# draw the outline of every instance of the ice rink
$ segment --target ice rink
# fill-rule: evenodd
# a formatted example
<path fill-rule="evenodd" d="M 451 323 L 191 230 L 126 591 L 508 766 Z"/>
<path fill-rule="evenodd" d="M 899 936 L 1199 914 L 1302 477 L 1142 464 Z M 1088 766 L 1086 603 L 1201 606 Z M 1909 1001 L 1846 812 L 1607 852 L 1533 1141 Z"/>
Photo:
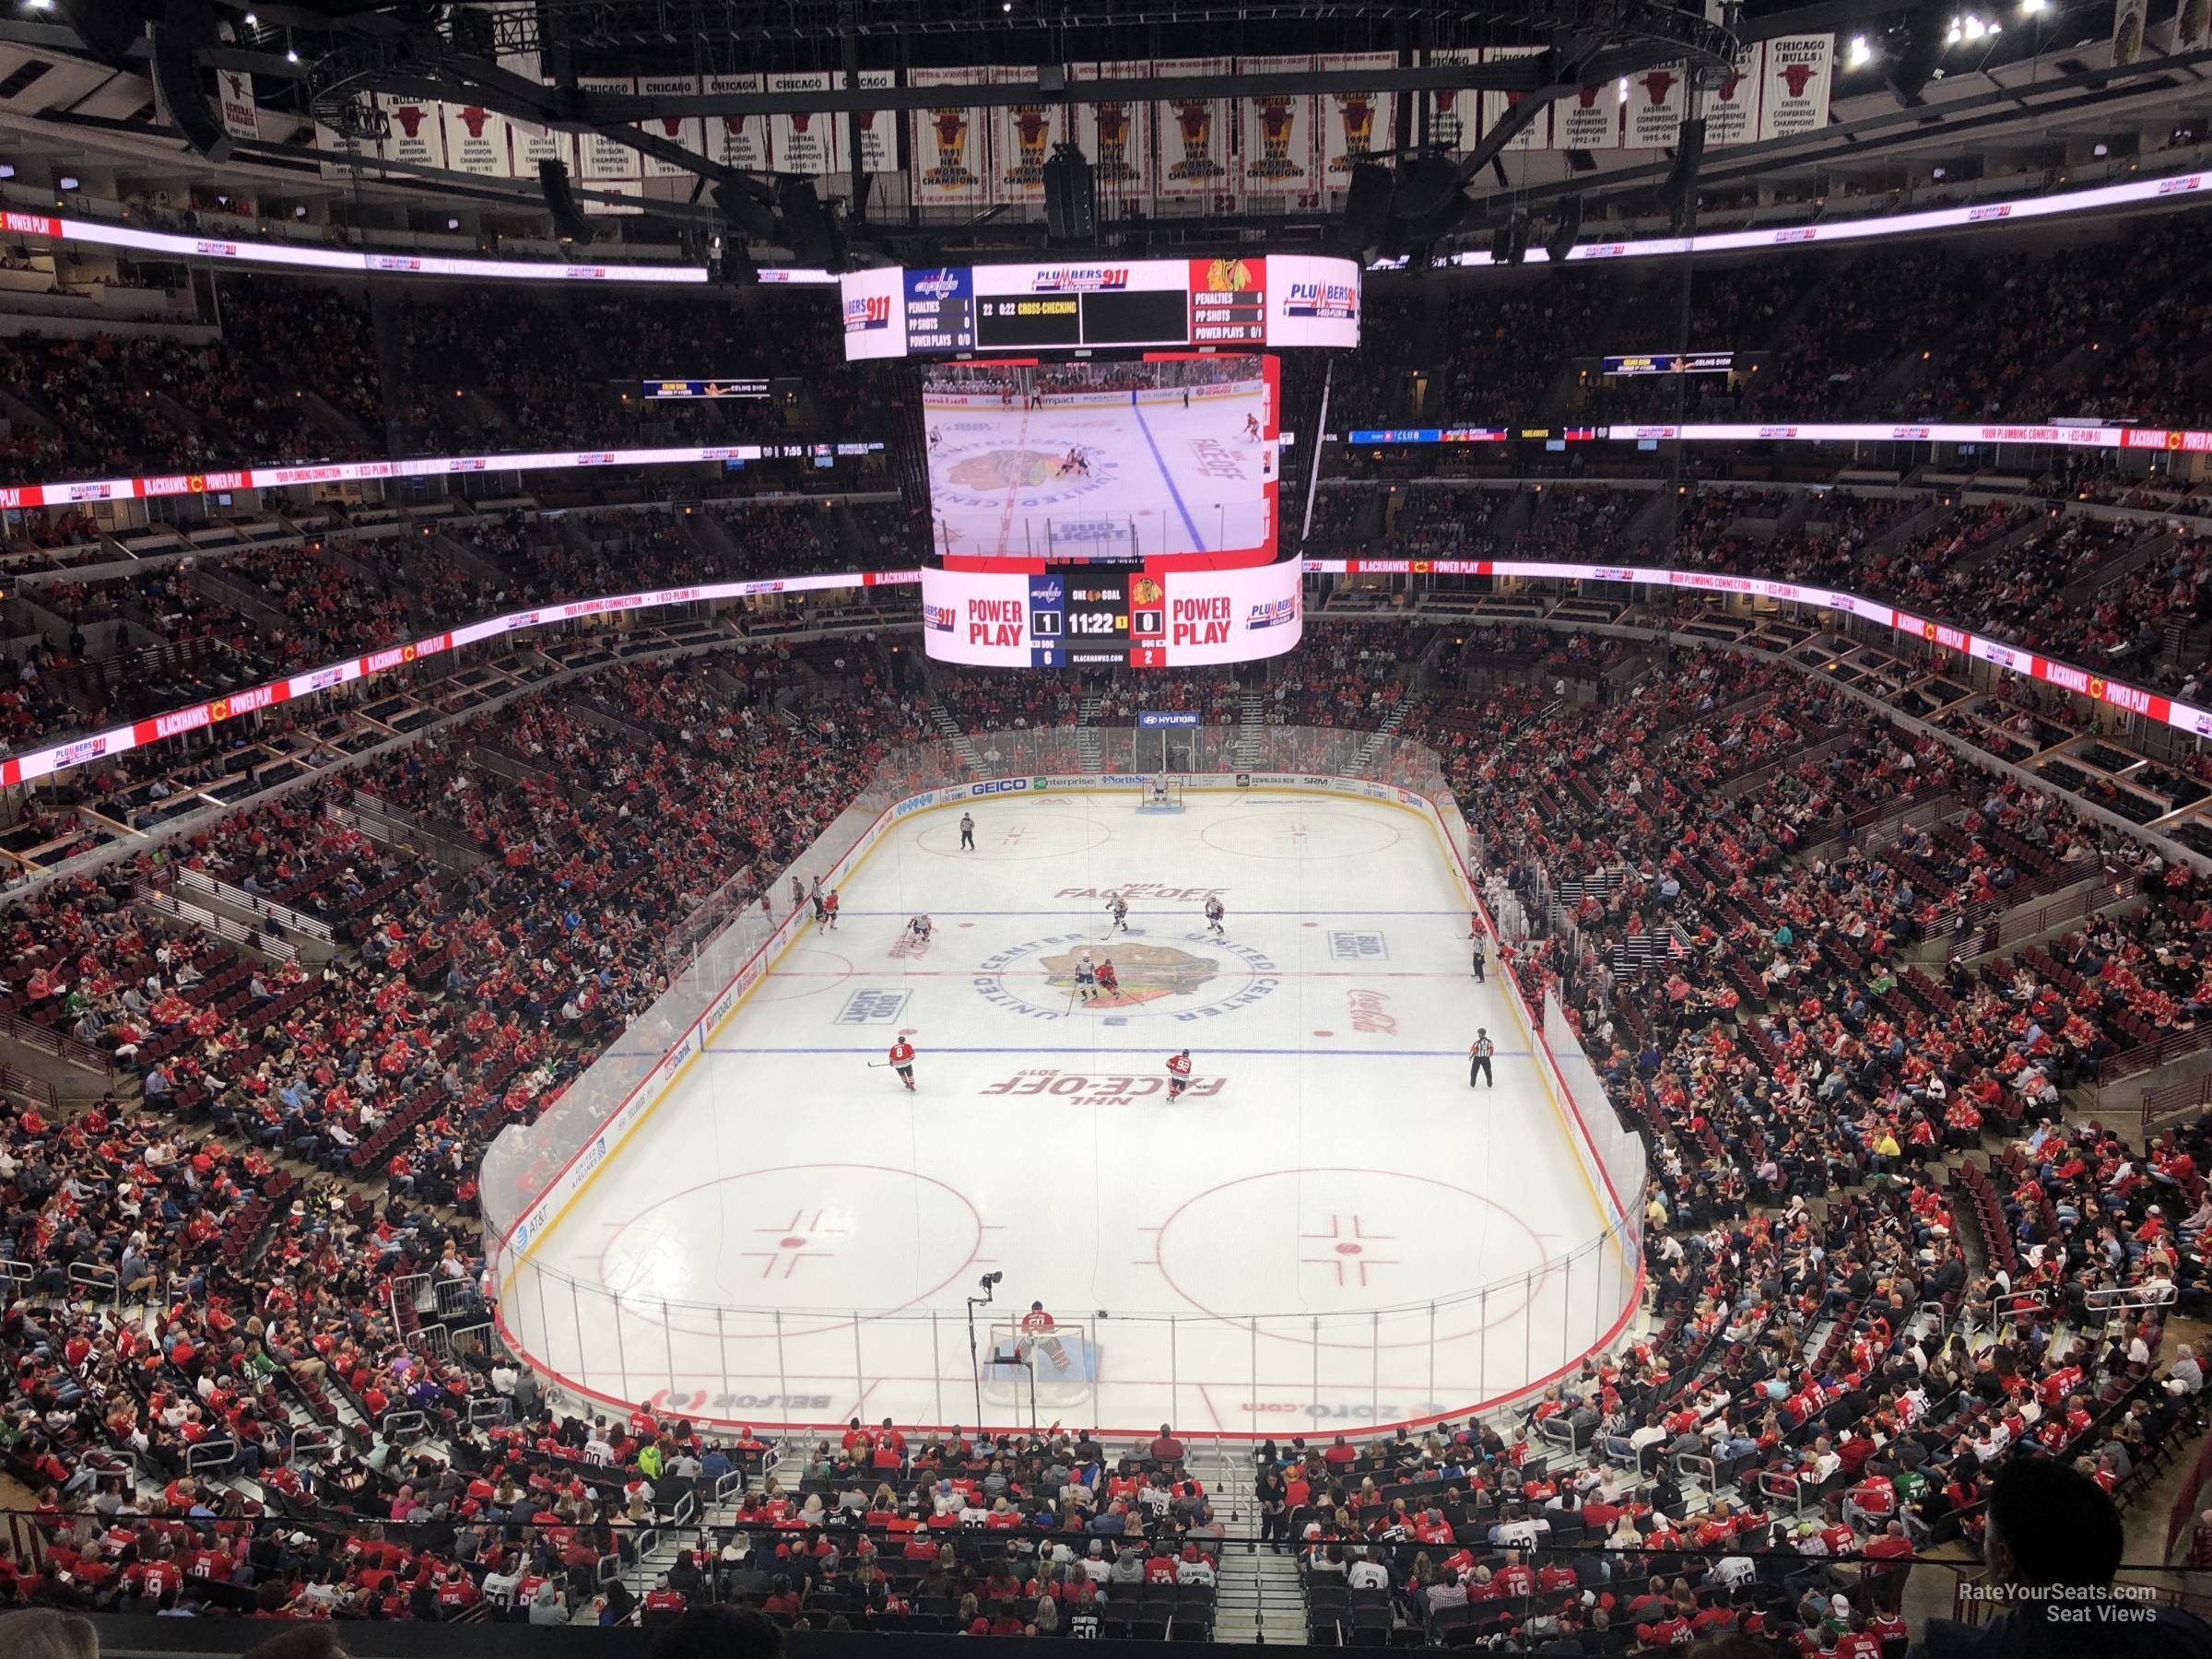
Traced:
<path fill-rule="evenodd" d="M 1466 909 L 1427 819 L 1376 802 L 1285 793 L 1192 793 L 1182 814 L 1139 813 L 1134 792 L 986 797 L 975 804 L 975 850 L 960 850 L 958 807 L 922 812 L 889 831 L 844 888 L 836 931 L 805 934 L 532 1253 L 507 1298 L 540 1366 L 609 1399 L 659 1398 L 700 1416 L 745 1422 L 975 1422 L 1027 1423 L 1031 1372 L 987 1363 L 994 1335 L 1040 1300 L 1059 1327 L 1034 1353 L 1038 1416 L 1104 1429 L 1308 1432 L 1462 1412 L 1580 1359 L 1620 1305 L 1622 1266 L 1554 1108 L 1494 987 L 1471 979 Z M 1073 964 L 1086 947 L 1120 971 L 1121 996 L 1086 1004 L 1074 994 Z M 1466 1046 L 1480 1025 L 1498 1041 L 1496 1088 L 1469 1090 Z M 901 1032 L 918 1049 L 914 1094 L 878 1063 Z M 1164 1058 L 1188 1045 L 1197 1084 L 1169 1105 Z M 971 1361 L 968 1300 L 988 1272 L 1005 1274 L 975 1324 L 982 1372 Z M 1127 895 L 1129 932 L 1108 936 L 1107 892 Z M 1209 892 L 1227 905 L 1226 936 L 1208 935 L 1200 909 Z M 918 911 L 935 923 L 926 946 L 906 931 Z"/>
<path fill-rule="evenodd" d="M 1270 545 L 1277 459 L 1273 441 L 1247 434 L 1246 417 L 1268 425 L 1262 382 L 1192 389 L 1189 405 L 1171 394 L 1147 394 L 1142 401 L 1106 405 L 1094 401 L 1026 408 L 1019 400 L 1005 407 L 924 398 L 936 548 L 940 556 L 1122 557 L 1241 550 Z M 1064 466 L 1071 450 L 1080 450 L 1088 472 Z"/>

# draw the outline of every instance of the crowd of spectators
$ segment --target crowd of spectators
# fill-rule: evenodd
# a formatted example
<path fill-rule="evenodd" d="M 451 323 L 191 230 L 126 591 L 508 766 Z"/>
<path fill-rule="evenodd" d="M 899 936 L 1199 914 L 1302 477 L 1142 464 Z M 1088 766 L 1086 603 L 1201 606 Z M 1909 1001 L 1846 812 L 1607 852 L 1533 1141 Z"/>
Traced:
<path fill-rule="evenodd" d="M 935 735 L 869 646 L 844 643 L 834 724 L 770 718 L 758 693 L 789 671 L 783 649 L 606 670 L 429 738 L 349 781 L 481 861 L 441 867 L 345 829 L 317 790 L 223 821 L 170 856 L 331 924 L 340 957 L 306 968 L 156 924 L 128 900 L 149 859 L 17 903 L 0 971 L 10 1009 L 110 1053 L 141 1097 L 52 1121 L 32 1107 L 0 1111 L 0 1176 L 13 1194 L 6 1252 L 37 1277 L 4 1319 L 13 1464 L 42 1493 L 59 1577 L 14 1590 L 75 1605 L 340 1616 L 653 1621 L 698 1600 L 756 1602 L 775 1618 L 995 1632 L 1205 1623 L 1224 1531 L 1174 1447 L 1120 1457 L 1074 1433 L 997 1446 L 855 1427 L 794 1465 L 643 1407 L 625 1423 L 553 1414 L 511 1367 L 429 1359 L 404 1328 L 418 1275 L 466 1302 L 482 1265 L 467 1225 L 480 1149 L 502 1124 L 528 1119 L 665 989 L 669 930 L 733 875 L 780 870 L 851 797 L 888 746 Z M 1547 1390 L 1528 1418 L 1355 1447 L 1271 1448 L 1258 1468 L 1265 1537 L 1298 1550 L 1318 1620 L 1359 1623 L 1353 1598 L 1439 1638 L 1465 1624 L 1524 1644 L 1617 1622 L 1650 1647 L 1685 1628 L 1886 1631 L 1911 1551 L 1978 1526 L 1992 1485 L 2021 1445 L 2124 1492 L 2197 1414 L 2201 1374 L 2159 1354 L 2165 1314 L 2212 1299 L 2202 1125 L 2135 1156 L 2105 1132 L 2056 1124 L 2057 1097 L 2125 1030 L 2195 1019 L 2212 921 L 2184 875 L 2018 785 L 1993 783 L 1934 744 L 1869 728 L 1830 688 L 1738 657 L 1687 652 L 1632 695 L 1593 710 L 1549 694 L 1554 664 L 1602 661 L 1610 641 L 1498 633 L 1521 678 L 1477 692 L 1410 687 L 1418 665 L 1473 661 L 1466 633 L 1376 620 L 1316 625 L 1268 692 L 1277 719 L 1330 725 L 1404 716 L 1404 734 L 1436 749 L 1507 890 L 1534 915 L 1560 900 L 1564 936 L 1504 941 L 1501 960 L 1533 994 L 1554 983 L 1617 1104 L 1649 1137 L 1653 1333 Z M 1899 954 L 1959 912 L 2067 871 L 2121 874 L 2142 900 L 2044 951 L 1929 978 Z M 595 1570 L 684 1492 L 747 1475 L 736 1517 L 636 1607 Z M 1003 701 L 1021 679 L 938 677 L 932 691 L 979 734 L 1068 713 Z M 1867 799 L 1942 807 L 1877 850 L 1839 834 Z M 1234 683 L 1199 675 L 1143 688 L 1227 719 Z M 83 1298 L 86 1281 L 116 1285 L 123 1308 Z"/>

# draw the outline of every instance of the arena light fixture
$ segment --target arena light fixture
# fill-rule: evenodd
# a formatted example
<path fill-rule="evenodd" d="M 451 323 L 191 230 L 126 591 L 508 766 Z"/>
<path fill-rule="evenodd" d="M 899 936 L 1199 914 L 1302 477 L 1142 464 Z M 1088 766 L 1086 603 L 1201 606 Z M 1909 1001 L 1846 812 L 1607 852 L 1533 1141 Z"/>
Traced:
<path fill-rule="evenodd" d="M 1846 53 L 1846 67 L 1854 69 L 1864 67 L 1872 61 L 1874 53 L 1870 43 L 1865 35 L 1856 35 L 1850 38 Z"/>

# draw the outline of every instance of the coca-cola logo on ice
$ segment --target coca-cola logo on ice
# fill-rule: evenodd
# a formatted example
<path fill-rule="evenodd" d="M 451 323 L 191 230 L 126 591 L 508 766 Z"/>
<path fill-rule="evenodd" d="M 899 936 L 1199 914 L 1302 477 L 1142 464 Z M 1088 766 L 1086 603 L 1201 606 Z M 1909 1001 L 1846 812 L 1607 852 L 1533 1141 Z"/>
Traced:
<path fill-rule="evenodd" d="M 1395 1017 L 1387 1010 L 1388 998 L 1385 994 L 1365 990 L 1351 990 L 1347 994 L 1351 1026 L 1354 1031 L 1394 1035 L 1399 1034 Z"/>

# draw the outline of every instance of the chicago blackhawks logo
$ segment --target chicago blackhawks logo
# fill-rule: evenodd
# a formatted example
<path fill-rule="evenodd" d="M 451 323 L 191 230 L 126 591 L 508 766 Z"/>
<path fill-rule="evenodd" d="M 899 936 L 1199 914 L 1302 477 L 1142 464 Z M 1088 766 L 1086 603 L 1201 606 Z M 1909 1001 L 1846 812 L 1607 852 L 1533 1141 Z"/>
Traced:
<path fill-rule="evenodd" d="M 971 983 L 984 999 L 1007 1011 L 1033 1018 L 1163 1017 L 1189 1022 L 1208 1018 L 1253 1003 L 1272 994 L 1281 983 L 1278 967 L 1263 953 L 1230 942 L 1193 934 L 1180 943 L 1118 935 L 1104 941 L 1089 932 L 1070 932 L 1011 947 L 979 963 Z M 1113 991 L 1100 989 L 1087 1001 L 1077 994 L 1077 965 L 1086 950 L 1096 965 L 1112 960 L 1117 983 Z"/>

